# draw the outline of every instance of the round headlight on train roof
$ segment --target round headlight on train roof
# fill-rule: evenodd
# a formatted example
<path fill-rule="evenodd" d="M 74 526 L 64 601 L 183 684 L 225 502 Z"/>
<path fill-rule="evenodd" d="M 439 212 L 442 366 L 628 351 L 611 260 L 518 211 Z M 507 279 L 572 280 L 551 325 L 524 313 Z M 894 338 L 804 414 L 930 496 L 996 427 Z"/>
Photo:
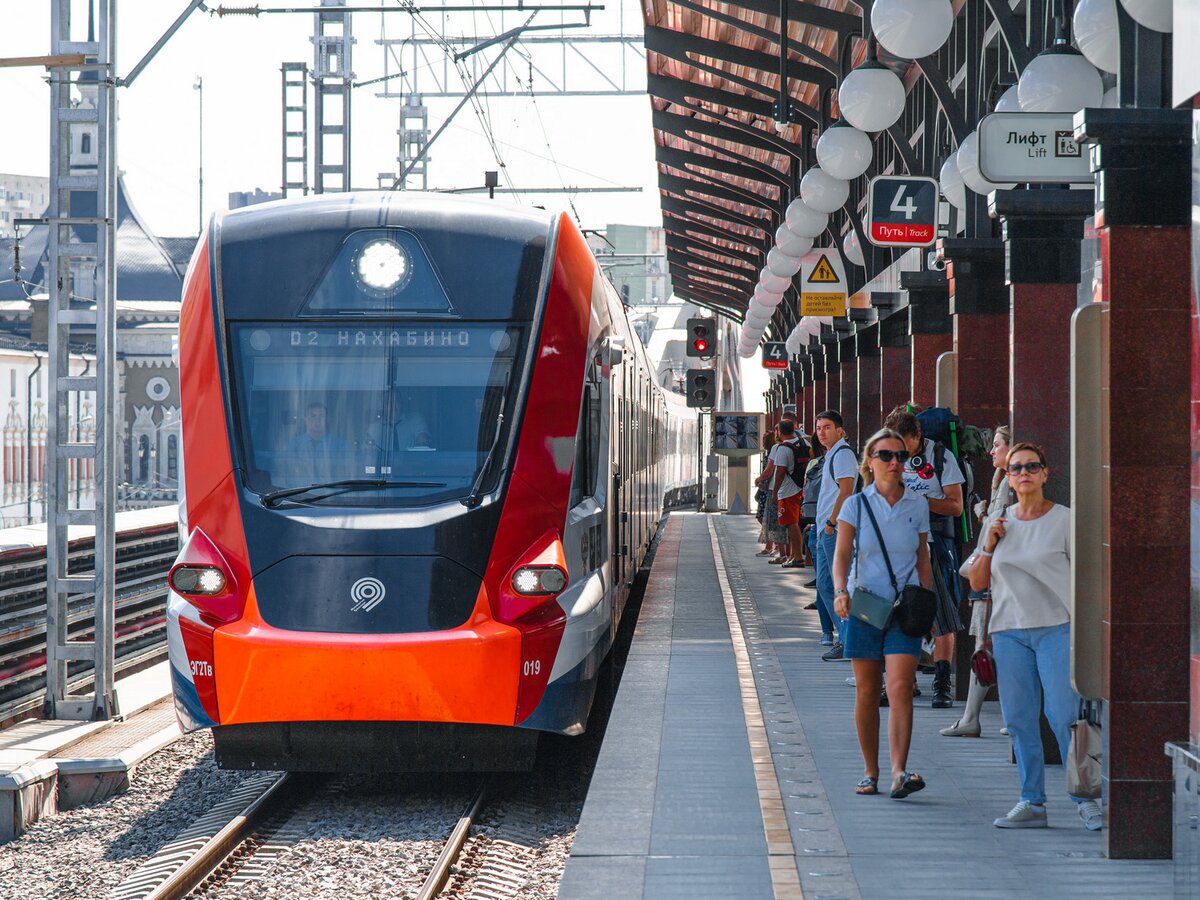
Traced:
<path fill-rule="evenodd" d="M 227 583 L 226 575 L 216 566 L 196 566 L 180 565 L 169 574 L 170 587 L 177 593 L 187 595 L 199 595 L 212 596 L 220 594 L 224 591 Z"/>
<path fill-rule="evenodd" d="M 384 238 L 369 241 L 363 246 L 354 262 L 356 278 L 366 287 L 375 291 L 387 292 L 395 290 L 408 277 L 410 270 L 410 261 L 404 249 L 397 242 Z"/>
<path fill-rule="evenodd" d="M 512 587 L 516 593 L 527 596 L 555 594 L 559 593 L 565 588 L 567 581 L 566 574 L 556 566 L 523 566 L 515 571 L 512 578 Z"/>

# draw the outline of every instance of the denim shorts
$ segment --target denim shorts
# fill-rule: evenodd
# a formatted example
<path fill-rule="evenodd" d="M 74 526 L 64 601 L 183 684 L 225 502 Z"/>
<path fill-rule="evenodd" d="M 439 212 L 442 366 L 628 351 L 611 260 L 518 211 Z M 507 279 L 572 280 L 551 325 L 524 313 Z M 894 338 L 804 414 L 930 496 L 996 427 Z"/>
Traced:
<path fill-rule="evenodd" d="M 886 655 L 905 654 L 919 658 L 922 646 L 922 637 L 908 637 L 896 626 L 890 626 L 885 630 L 881 630 L 852 616 L 845 620 L 843 639 L 844 643 L 843 656 L 849 659 L 882 660 Z"/>

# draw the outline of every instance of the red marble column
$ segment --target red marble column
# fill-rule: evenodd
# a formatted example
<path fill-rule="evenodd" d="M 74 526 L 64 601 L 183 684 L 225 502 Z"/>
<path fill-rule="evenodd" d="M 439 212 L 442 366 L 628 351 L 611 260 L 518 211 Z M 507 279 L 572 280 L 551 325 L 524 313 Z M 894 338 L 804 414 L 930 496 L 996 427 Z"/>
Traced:
<path fill-rule="evenodd" d="M 1193 318 L 1191 330 L 1192 357 L 1191 408 L 1192 459 L 1191 480 L 1191 501 L 1194 509 L 1200 509 L 1200 305 L 1195 295 L 1200 288 L 1193 283 Z M 1191 680 L 1191 706 L 1190 739 L 1193 744 L 1200 744 L 1200 622 L 1192 622 L 1192 654 L 1190 666 Z M 1194 223 L 1192 249 L 1193 257 L 1200 253 L 1200 230 Z M 1200 570 L 1200 549 L 1194 545 L 1191 563 L 1193 572 Z M 1200 606 L 1199 585 L 1193 584 L 1193 608 Z"/>
<path fill-rule="evenodd" d="M 837 343 L 840 362 L 840 395 L 839 408 L 842 414 L 847 434 L 847 441 L 853 446 L 859 446 L 864 436 L 858 420 L 858 386 L 856 348 L 856 338 L 854 333 L 850 333 Z"/>
<path fill-rule="evenodd" d="M 936 386 L 937 360 L 940 355 L 953 349 L 952 323 L 949 312 L 948 283 L 944 273 L 937 270 L 901 273 L 901 287 L 908 293 L 909 328 L 912 339 L 911 348 L 911 400 L 924 407 L 936 406 Z"/>
<path fill-rule="evenodd" d="M 825 394 L 824 399 L 825 405 L 820 409 L 831 409 L 841 412 L 838 408 L 840 404 L 840 362 L 838 358 L 836 339 L 831 329 L 823 325 L 821 340 L 826 362 L 825 369 Z"/>
<path fill-rule="evenodd" d="M 1104 789 L 1108 807 L 1107 850 L 1112 858 L 1168 858 L 1172 851 L 1172 771 L 1164 744 L 1185 739 L 1189 732 L 1190 629 L 1189 536 L 1191 469 L 1191 342 L 1182 338 L 1194 322 L 1190 286 L 1191 111 L 1140 109 L 1085 109 L 1077 126 L 1077 139 L 1099 145 L 1091 150 L 1098 191 L 1096 225 L 1100 234 L 1104 297 L 1110 304 L 1110 346 L 1106 378 L 1111 429 L 1106 447 L 1105 598 L 1105 722 Z M 1146 439 L 1135 437 L 1144 427 Z"/>
<path fill-rule="evenodd" d="M 863 441 L 879 429 L 882 421 L 881 380 L 881 362 L 878 324 L 871 324 L 858 332 L 857 336 L 858 420 Z"/>

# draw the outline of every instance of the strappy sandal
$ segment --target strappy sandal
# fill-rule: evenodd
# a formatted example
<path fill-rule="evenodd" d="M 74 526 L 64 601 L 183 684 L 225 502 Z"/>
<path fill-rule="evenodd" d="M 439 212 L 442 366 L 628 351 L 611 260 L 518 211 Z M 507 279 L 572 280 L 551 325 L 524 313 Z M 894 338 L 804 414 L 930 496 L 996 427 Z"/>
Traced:
<path fill-rule="evenodd" d="M 893 782 L 890 795 L 892 799 L 902 799 L 925 788 L 926 784 L 919 774 L 906 772 L 902 772 L 900 776 Z"/>
<path fill-rule="evenodd" d="M 874 795 L 879 793 L 877 786 L 878 779 L 876 777 L 866 776 L 856 785 L 855 792 L 858 795 Z"/>

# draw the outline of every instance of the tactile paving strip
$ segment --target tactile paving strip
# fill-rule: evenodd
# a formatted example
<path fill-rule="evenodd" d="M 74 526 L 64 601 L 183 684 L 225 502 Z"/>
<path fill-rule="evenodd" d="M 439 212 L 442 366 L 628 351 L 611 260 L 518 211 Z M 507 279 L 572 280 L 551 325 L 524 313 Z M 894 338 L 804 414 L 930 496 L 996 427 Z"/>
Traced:
<path fill-rule="evenodd" d="M 58 758 L 85 759 L 105 759 L 115 757 L 136 744 L 168 727 L 176 721 L 173 700 L 169 696 L 125 721 L 81 740 L 60 750 L 54 755 Z"/>

